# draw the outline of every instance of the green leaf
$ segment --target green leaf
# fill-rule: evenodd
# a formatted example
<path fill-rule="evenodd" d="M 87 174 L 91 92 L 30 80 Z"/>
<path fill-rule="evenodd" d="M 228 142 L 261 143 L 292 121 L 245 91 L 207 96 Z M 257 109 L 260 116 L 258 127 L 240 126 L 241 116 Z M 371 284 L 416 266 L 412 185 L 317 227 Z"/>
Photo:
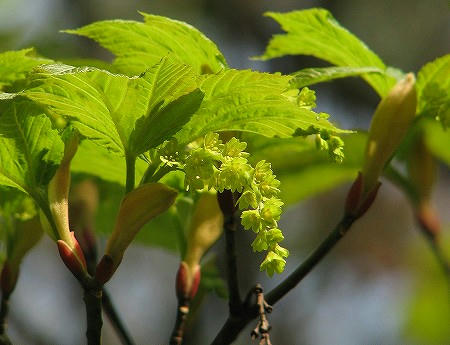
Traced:
<path fill-rule="evenodd" d="M 91 38 L 116 55 L 113 65 L 121 72 L 130 75 L 138 75 L 155 64 L 163 57 L 171 53 L 181 61 L 189 65 L 198 73 L 210 72 L 214 74 L 226 66 L 225 59 L 215 44 L 195 28 L 183 22 L 170 19 L 165 17 L 141 13 L 144 18 L 144 23 L 135 21 L 115 20 L 100 21 L 75 30 L 68 30 L 64 32 Z"/>
<path fill-rule="evenodd" d="M 341 133 L 346 132 L 335 127 L 322 116 L 310 110 L 310 107 L 300 105 L 299 91 L 290 86 L 291 77 L 278 74 L 261 73 L 248 70 L 227 70 L 214 75 L 203 75 L 200 87 L 205 94 L 202 104 L 198 110 L 176 136 L 177 140 L 181 143 L 188 143 L 210 132 L 227 131 L 243 131 L 255 133 L 268 137 L 289 137 L 295 135 L 302 135 L 324 130 L 334 133 Z"/>
<path fill-rule="evenodd" d="M 425 133 L 424 137 L 426 146 L 427 146 L 431 153 L 443 162 L 450 167 L 450 130 L 444 130 L 440 124 L 434 121 L 427 120 L 429 121 L 424 121 L 423 126 Z"/>
<path fill-rule="evenodd" d="M 289 55 L 311 55 L 337 66 L 362 67 L 368 66 L 377 68 L 386 73 L 380 74 L 366 74 L 362 77 L 374 88 L 382 98 L 395 83 L 395 79 L 380 58 L 355 36 L 339 24 L 327 10 L 318 8 L 312 9 L 280 13 L 269 12 L 265 14 L 278 22 L 286 33 L 274 35 L 268 45 L 264 54 L 260 58 L 264 60 Z"/>
<path fill-rule="evenodd" d="M 125 186 L 126 176 L 126 164 L 124 159 L 118 155 L 110 152 L 101 146 L 89 140 L 83 140 L 79 146 L 76 154 L 71 163 L 71 171 L 78 174 L 85 174 L 97 177 L 105 181 L 116 183 L 122 186 Z M 142 177 L 148 165 L 147 163 L 140 159 L 136 160 L 136 174 L 135 178 L 138 182 Z"/>
<path fill-rule="evenodd" d="M 189 215 L 192 210 L 193 203 L 180 195 L 173 206 L 166 212 L 156 217 L 146 224 L 137 235 L 134 242 L 140 244 L 156 247 L 163 248 L 172 252 L 179 252 L 183 249 L 180 243 L 180 237 L 183 242 L 184 234 L 184 226 L 189 224 Z M 95 219 L 95 229 L 98 234 L 109 235 L 112 231 L 114 227 L 115 217 L 118 212 L 121 199 L 123 198 L 123 188 L 117 184 L 113 183 L 99 181 L 97 184 L 99 187 L 99 193 L 102 201 L 99 205 Z"/>
<path fill-rule="evenodd" d="M 36 104 L 22 97 L 9 95 L 9 98 L 4 95 L 0 99 L 0 184 L 18 189 L 35 197 L 40 193 L 40 187 L 46 185 L 54 174 L 63 154 L 64 145 L 57 131 L 52 128 L 51 121 Z"/>
<path fill-rule="evenodd" d="M 438 119 L 442 124 L 446 128 L 450 126 L 450 53 L 425 65 L 419 72 L 417 78 L 416 87 L 418 95 L 418 102 L 417 111 L 419 115 L 428 116 Z"/>
<path fill-rule="evenodd" d="M 292 74 L 294 78 L 291 82 L 293 87 L 300 88 L 311 85 L 323 82 L 331 81 L 336 79 L 359 76 L 370 73 L 384 73 L 381 69 L 374 67 L 346 67 L 336 67 L 314 68 L 306 68 Z"/>
<path fill-rule="evenodd" d="M 42 68 L 34 81 L 38 86 L 25 92 L 28 97 L 45 106 L 50 115 L 65 117 L 79 130 L 82 135 L 119 154 L 134 157 L 160 144 L 178 131 L 198 107 L 202 96 L 197 87 L 196 76 L 190 67 L 175 62 L 171 59 L 166 58 L 140 76 L 131 78 L 92 68 L 75 68 L 64 65 L 50 65 Z"/>
<path fill-rule="evenodd" d="M 10 86 L 15 82 L 19 80 L 24 79 L 33 68 L 39 65 L 44 64 L 52 63 L 52 60 L 37 57 L 34 48 L 28 48 L 16 51 L 9 51 L 0 53 L 0 91 Z"/>
<path fill-rule="evenodd" d="M 288 205 L 296 203 L 304 199 L 317 195 L 355 178 L 362 165 L 366 140 L 366 133 L 358 132 L 357 134 L 347 135 L 342 137 L 345 143 L 344 148 L 345 159 L 339 164 L 333 162 L 325 152 L 317 150 L 314 141 L 308 138 L 270 139 L 265 139 L 247 135 L 245 139 L 249 144 L 250 159 L 255 162 L 263 158 L 271 162 L 272 168 L 280 181 L 281 199 Z"/>

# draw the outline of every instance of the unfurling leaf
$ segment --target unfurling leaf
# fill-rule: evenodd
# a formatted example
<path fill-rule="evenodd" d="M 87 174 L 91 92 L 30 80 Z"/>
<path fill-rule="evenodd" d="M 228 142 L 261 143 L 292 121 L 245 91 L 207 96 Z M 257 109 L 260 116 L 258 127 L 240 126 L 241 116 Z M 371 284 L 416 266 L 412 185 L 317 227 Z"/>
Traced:
<path fill-rule="evenodd" d="M 180 298 L 193 298 L 197 290 L 200 279 L 200 261 L 204 254 L 217 240 L 222 233 L 223 227 L 223 215 L 218 203 L 216 193 L 204 192 L 200 197 L 196 204 L 192 218 L 189 232 L 187 236 L 187 247 L 186 254 L 180 266 L 177 276 L 177 293 Z"/>
<path fill-rule="evenodd" d="M 362 76 L 377 92 L 381 97 L 385 96 L 396 81 L 391 69 L 386 67 L 382 60 L 361 41 L 338 23 L 329 11 L 319 8 L 281 13 L 269 12 L 265 15 L 277 21 L 286 33 L 274 35 L 268 45 L 264 54 L 260 58 L 264 60 L 287 55 L 311 55 L 329 62 L 337 66 L 378 69 L 379 73 L 362 74 Z"/>
<path fill-rule="evenodd" d="M 450 127 L 450 53 L 429 63 L 422 67 L 417 76 L 417 81 L 416 85 L 418 97 L 418 101 L 417 112 L 419 115 L 428 116 L 441 122 L 442 126 L 446 128 Z"/>
<path fill-rule="evenodd" d="M 109 256 L 112 260 L 112 274 L 117 268 L 121 261 L 125 251 L 141 228 L 151 219 L 164 212 L 172 205 L 175 200 L 177 193 L 174 189 L 170 188 L 163 184 L 159 183 L 148 183 L 140 186 L 126 195 L 122 201 L 116 221 L 113 233 L 109 239 L 107 245 L 105 252 L 105 256 Z"/>
<path fill-rule="evenodd" d="M 363 181 L 363 195 L 370 193 L 377 184 L 380 176 L 385 166 L 403 139 L 415 116 L 417 100 L 414 75 L 410 73 L 403 80 L 399 81 L 389 93 L 379 104 L 373 116 L 369 131 L 369 135 L 366 147 L 366 152 L 364 164 L 362 169 Z"/>
<path fill-rule="evenodd" d="M 85 258 L 80 246 L 72 231 L 70 231 L 69 224 L 69 216 L 68 201 L 71 178 L 70 173 L 70 163 L 77 150 L 79 142 L 79 136 L 78 132 L 68 129 L 69 133 L 65 143 L 64 156 L 56 172 L 48 186 L 48 199 L 51 218 L 51 223 L 44 222 L 43 224 L 46 228 L 50 225 L 52 229 L 56 230 L 56 238 L 59 252 L 63 261 L 72 273 L 80 280 L 87 272 L 87 267 Z"/>

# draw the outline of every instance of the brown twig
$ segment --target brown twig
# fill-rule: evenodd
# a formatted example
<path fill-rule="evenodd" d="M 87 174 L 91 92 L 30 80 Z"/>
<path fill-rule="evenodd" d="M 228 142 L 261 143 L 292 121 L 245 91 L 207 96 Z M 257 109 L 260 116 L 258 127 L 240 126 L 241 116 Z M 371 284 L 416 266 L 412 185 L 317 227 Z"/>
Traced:
<path fill-rule="evenodd" d="M 177 313 L 176 320 L 173 331 L 171 335 L 170 341 L 170 345 L 181 345 L 183 341 L 184 335 L 185 324 L 187 319 L 187 315 L 189 314 L 189 302 L 190 301 L 186 300 L 184 301 L 180 301 L 177 308 Z"/>
<path fill-rule="evenodd" d="M 308 257 L 304 262 L 300 264 L 296 270 L 266 295 L 266 302 L 271 305 L 276 303 L 292 289 L 299 284 L 308 273 L 331 251 L 341 238 L 343 238 L 351 227 L 356 218 L 355 216 L 345 215 L 330 234 L 325 239 Z M 253 319 L 258 316 L 258 306 L 244 301 L 240 313 L 236 315 L 230 315 L 212 343 L 212 345 L 227 345 L 232 343 L 247 324 Z"/>
<path fill-rule="evenodd" d="M 240 295 L 237 268 L 237 258 L 235 240 L 235 233 L 237 228 L 236 215 L 235 198 L 232 192 L 228 190 L 218 193 L 218 201 L 224 216 L 224 230 L 226 246 L 226 252 L 227 280 L 229 295 L 229 305 L 230 315 L 238 314 L 241 312 L 242 302 Z"/>
<path fill-rule="evenodd" d="M 94 285 L 92 286 L 85 284 L 83 285 L 84 291 L 84 300 L 86 308 L 87 324 L 87 329 L 86 333 L 87 341 L 88 345 L 101 345 L 101 331 L 103 323 L 102 318 L 102 287 Z"/>
<path fill-rule="evenodd" d="M 0 316 L 0 345 L 10 345 L 12 344 L 8 337 L 6 333 L 7 318 L 9 307 L 9 294 L 3 294 L 1 299 Z"/>
<path fill-rule="evenodd" d="M 254 289 L 254 294 L 256 294 L 259 318 L 258 322 L 256 327 L 252 330 L 251 335 L 252 340 L 260 339 L 259 345 L 272 345 L 269 334 L 271 327 L 267 319 L 266 313 L 272 313 L 272 308 L 265 300 L 262 286 L 259 284 L 257 284 Z"/>

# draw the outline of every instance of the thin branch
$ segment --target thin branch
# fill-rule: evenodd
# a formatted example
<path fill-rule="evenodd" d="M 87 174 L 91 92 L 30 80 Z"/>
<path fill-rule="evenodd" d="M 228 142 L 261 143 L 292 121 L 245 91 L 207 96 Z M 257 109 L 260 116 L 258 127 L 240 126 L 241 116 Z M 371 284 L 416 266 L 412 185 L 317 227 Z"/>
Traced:
<path fill-rule="evenodd" d="M 184 337 L 185 324 L 189 313 L 189 303 L 186 299 L 185 301 L 178 304 L 177 311 L 176 321 L 171 335 L 169 344 L 172 345 L 181 345 L 183 341 Z"/>
<path fill-rule="evenodd" d="M 272 308 L 265 300 L 262 286 L 259 284 L 257 284 L 254 289 L 255 296 L 256 294 L 258 310 L 259 320 L 256 326 L 251 333 L 252 340 L 260 339 L 259 345 L 272 345 L 269 334 L 271 327 L 267 318 L 266 313 L 271 313 Z"/>
<path fill-rule="evenodd" d="M 136 160 L 134 156 L 128 157 L 127 155 L 126 160 L 126 180 L 125 193 L 129 193 L 130 192 L 134 189 L 135 185 L 135 168 Z"/>
<path fill-rule="evenodd" d="M 90 345 L 101 345 L 101 331 L 103 323 L 102 318 L 102 291 L 101 287 L 90 287 L 84 286 L 84 300 L 86 308 L 87 322 L 87 332 L 86 330 L 87 344 Z"/>
<path fill-rule="evenodd" d="M 123 345 L 133 345 L 135 344 L 132 338 L 124 324 L 121 319 L 109 295 L 105 289 L 103 289 L 102 298 L 102 308 L 116 332 L 120 339 Z"/>
<path fill-rule="evenodd" d="M 230 315 L 240 314 L 242 306 L 242 301 L 240 295 L 237 268 L 237 258 L 235 240 L 235 235 L 237 227 L 235 213 L 236 209 L 232 191 L 226 190 L 223 192 L 218 194 L 218 198 L 219 204 L 224 215 L 224 228 L 226 247 L 227 280 L 229 295 L 229 301 Z"/>
<path fill-rule="evenodd" d="M 302 280 L 334 247 L 345 235 L 351 227 L 356 218 L 353 216 L 345 215 L 330 234 L 322 242 L 296 270 L 266 295 L 266 301 L 270 306 L 277 302 L 302 281 Z M 212 343 L 212 345 L 227 345 L 232 343 L 247 324 L 253 319 L 258 316 L 258 306 L 254 304 L 244 303 L 240 315 L 230 315 Z"/>
<path fill-rule="evenodd" d="M 339 222 L 334 229 L 325 239 L 310 255 L 300 266 L 283 281 L 266 295 L 266 299 L 269 304 L 274 304 L 277 302 L 300 282 L 334 247 L 338 242 L 348 231 L 355 220 L 355 218 L 351 216 L 344 216 Z"/>
<path fill-rule="evenodd" d="M 8 337 L 6 333 L 6 329 L 7 321 L 6 321 L 9 309 L 9 295 L 2 295 L 1 301 L 0 314 L 0 345 L 12 345 L 12 344 Z"/>

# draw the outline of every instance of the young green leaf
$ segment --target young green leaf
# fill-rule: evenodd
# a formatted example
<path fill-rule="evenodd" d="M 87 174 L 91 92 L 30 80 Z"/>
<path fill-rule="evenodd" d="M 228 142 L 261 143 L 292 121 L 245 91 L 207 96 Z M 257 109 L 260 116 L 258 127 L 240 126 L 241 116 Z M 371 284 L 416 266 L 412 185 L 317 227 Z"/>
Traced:
<path fill-rule="evenodd" d="M 291 77 L 278 74 L 263 73 L 246 70 L 227 70 L 217 74 L 203 76 L 200 87 L 205 94 L 202 104 L 198 110 L 176 136 L 177 140 L 181 143 L 186 144 L 210 132 L 238 130 L 255 133 L 268 137 L 289 137 L 295 135 L 307 135 L 325 130 L 335 133 L 346 132 L 336 128 L 322 116 L 310 110 L 310 106 L 303 106 L 301 102 L 302 98 L 297 89 L 290 87 Z"/>
<path fill-rule="evenodd" d="M 0 91 L 12 85 L 13 83 L 26 77 L 28 73 L 32 71 L 35 66 L 52 63 L 52 60 L 37 57 L 33 48 L 29 48 L 16 51 L 9 51 L 0 53 Z"/>
<path fill-rule="evenodd" d="M 164 212 L 174 203 L 177 193 L 176 191 L 160 183 L 145 184 L 128 193 L 122 201 L 116 221 L 113 233 L 109 239 L 107 245 L 105 252 L 112 259 L 114 270 L 117 268 L 121 261 L 125 251 L 139 231 L 149 220 Z"/>
<path fill-rule="evenodd" d="M 41 187 L 47 185 L 54 174 L 63 154 L 64 145 L 57 131 L 52 128 L 51 121 L 36 104 L 20 96 L 10 96 L 8 100 L 4 97 L 0 97 L 0 184 L 18 189 L 36 198 L 41 196 Z"/>
<path fill-rule="evenodd" d="M 25 92 L 28 97 L 45 106 L 49 113 L 69 119 L 82 135 L 113 151 L 133 158 L 153 147 L 157 146 L 177 132 L 197 109 L 202 99 L 202 94 L 198 91 L 195 74 L 190 67 L 180 64 L 169 58 L 165 58 L 139 77 L 131 78 L 92 68 L 74 68 L 63 65 L 49 65 L 41 69 L 35 80 L 38 86 Z"/>
<path fill-rule="evenodd" d="M 372 67 L 346 67 L 336 67 L 314 68 L 306 68 L 292 74 L 294 78 L 291 82 L 292 86 L 297 88 L 301 88 L 307 86 L 319 83 L 331 81 L 337 79 L 349 77 L 361 76 L 370 73 L 385 73 L 380 68 Z"/>
<path fill-rule="evenodd" d="M 273 171 L 281 182 L 280 187 L 280 197 L 286 205 L 291 205 L 305 199 L 322 193 L 346 182 L 350 182 L 361 168 L 364 156 L 364 148 L 368 136 L 361 131 L 355 134 L 343 136 L 345 160 L 339 164 L 333 162 L 325 152 L 318 151 L 314 142 L 311 138 L 292 138 L 284 139 L 276 138 L 268 139 L 253 135 L 247 135 L 243 138 L 249 143 L 250 161 L 254 164 L 263 158 L 271 162 Z"/>
<path fill-rule="evenodd" d="M 418 104 L 417 111 L 419 115 L 429 116 L 438 119 L 442 124 L 446 128 L 450 126 L 450 53 L 425 65 L 418 73 L 416 86 L 418 95 Z"/>
<path fill-rule="evenodd" d="M 121 157 L 119 155 L 113 154 L 106 149 L 89 140 L 83 140 L 79 146 L 77 153 L 71 163 L 71 171 L 74 173 L 91 175 L 106 181 L 116 183 L 123 186 L 125 185 L 126 175 L 126 167 L 125 160 Z M 143 175 L 148 165 L 147 163 L 140 159 L 136 159 L 136 180 L 139 181 Z"/>
<path fill-rule="evenodd" d="M 165 17 L 141 13 L 144 18 L 144 23 L 135 21 L 111 20 L 96 22 L 75 30 L 68 30 L 64 32 L 91 38 L 117 56 L 113 64 L 118 71 L 130 75 L 138 75 L 155 64 L 165 55 L 172 54 L 182 62 L 192 66 L 197 73 L 215 73 L 227 66 L 225 59 L 215 44 L 195 28 L 183 22 L 170 19 Z"/>
<path fill-rule="evenodd" d="M 377 68 L 384 72 L 383 74 L 364 74 L 363 78 L 375 89 L 380 96 L 385 96 L 396 81 L 380 58 L 355 36 L 339 24 L 327 10 L 318 8 L 281 13 L 269 12 L 265 15 L 277 21 L 286 33 L 274 35 L 266 49 L 265 53 L 260 58 L 264 60 L 289 55 L 311 55 L 329 62 L 337 66 L 364 67 L 368 66 Z"/>
<path fill-rule="evenodd" d="M 429 120 L 424 119 L 423 123 L 424 133 L 425 131 L 424 139 L 427 147 L 432 153 L 435 156 L 448 166 L 450 167 L 450 129 L 444 130 L 441 125 L 435 121 Z"/>

